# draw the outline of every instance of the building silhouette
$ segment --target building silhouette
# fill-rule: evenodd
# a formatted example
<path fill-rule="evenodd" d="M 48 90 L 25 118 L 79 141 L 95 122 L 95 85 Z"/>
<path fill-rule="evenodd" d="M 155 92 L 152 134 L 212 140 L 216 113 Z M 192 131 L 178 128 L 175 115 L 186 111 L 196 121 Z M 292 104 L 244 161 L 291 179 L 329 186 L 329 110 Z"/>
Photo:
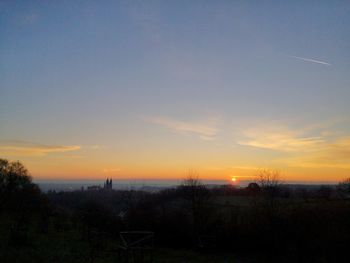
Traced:
<path fill-rule="evenodd" d="M 107 178 L 104 184 L 104 189 L 111 190 L 113 185 L 112 179 L 109 179 Z"/>

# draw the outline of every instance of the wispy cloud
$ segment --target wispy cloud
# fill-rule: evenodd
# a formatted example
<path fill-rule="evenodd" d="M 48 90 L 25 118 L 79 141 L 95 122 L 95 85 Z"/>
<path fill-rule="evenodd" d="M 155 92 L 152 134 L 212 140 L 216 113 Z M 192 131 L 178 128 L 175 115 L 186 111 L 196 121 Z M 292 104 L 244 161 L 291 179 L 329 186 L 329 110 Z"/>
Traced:
<path fill-rule="evenodd" d="M 50 153 L 59 153 L 75 151 L 81 149 L 81 147 L 77 145 L 72 145 L 68 146 L 64 145 L 48 145 L 29 142 L 25 141 L 17 140 L 4 140 L 0 142 L 0 154 L 7 156 L 44 156 Z"/>
<path fill-rule="evenodd" d="M 350 169 L 350 136 L 336 135 L 330 131 L 311 131 L 308 126 L 304 129 L 294 130 L 277 126 L 278 127 L 262 128 L 263 127 L 243 131 L 243 135 L 245 139 L 240 140 L 238 144 L 259 148 L 268 149 L 281 152 L 281 156 L 273 161 L 294 167 L 315 168 L 331 168 Z M 317 133 L 316 136 L 307 136 L 311 133 Z"/>
<path fill-rule="evenodd" d="M 289 157 L 278 160 L 279 162 L 283 162 L 290 166 L 298 167 L 311 168 L 331 168 L 346 169 L 350 169 L 350 137 L 345 137 L 334 140 L 334 142 L 324 143 L 322 148 L 318 151 L 307 154 L 296 156 Z"/>
<path fill-rule="evenodd" d="M 307 151 L 314 150 L 322 145 L 324 139 L 320 136 L 308 136 L 304 135 L 302 131 L 294 131 L 287 128 L 279 127 L 273 127 L 269 128 L 259 127 L 261 128 L 250 129 L 243 131 L 243 136 L 246 138 L 238 141 L 239 144 L 244 145 L 260 148 L 270 149 L 274 150 L 290 152 L 297 151 Z"/>
<path fill-rule="evenodd" d="M 331 64 L 327 62 L 319 60 L 308 58 L 296 56 L 290 56 L 290 57 L 304 61 L 314 63 L 325 65 L 327 66 L 331 66 Z"/>
<path fill-rule="evenodd" d="M 168 128 L 176 132 L 184 134 L 198 134 L 201 139 L 206 140 L 213 140 L 217 134 L 218 134 L 219 130 L 217 126 L 217 118 L 212 118 L 207 121 L 203 122 L 196 122 L 198 121 L 193 122 L 177 120 L 171 118 L 165 117 L 154 117 L 148 119 L 149 122 L 163 126 Z"/>

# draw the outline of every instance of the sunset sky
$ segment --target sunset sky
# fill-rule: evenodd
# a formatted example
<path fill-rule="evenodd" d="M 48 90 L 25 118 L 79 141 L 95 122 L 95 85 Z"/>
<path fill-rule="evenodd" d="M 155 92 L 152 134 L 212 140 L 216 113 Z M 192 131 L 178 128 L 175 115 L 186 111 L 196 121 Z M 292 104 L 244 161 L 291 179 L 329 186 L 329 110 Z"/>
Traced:
<path fill-rule="evenodd" d="M 0 1 L 0 158 L 22 161 L 35 179 L 101 179 L 112 177 L 116 179 L 153 178 L 183 178 L 189 169 L 195 169 L 203 179 L 227 179 L 232 177 L 252 179 L 260 168 L 278 169 L 286 180 L 311 181 L 336 181 L 350 176 L 350 1 Z"/>

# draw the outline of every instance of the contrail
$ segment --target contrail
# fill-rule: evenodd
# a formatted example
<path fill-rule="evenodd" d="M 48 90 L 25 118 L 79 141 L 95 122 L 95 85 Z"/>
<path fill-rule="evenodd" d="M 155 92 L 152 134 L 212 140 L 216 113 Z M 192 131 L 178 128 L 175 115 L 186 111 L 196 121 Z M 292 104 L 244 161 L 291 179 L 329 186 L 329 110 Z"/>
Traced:
<path fill-rule="evenodd" d="M 331 66 L 331 64 L 323 61 L 313 59 L 301 57 L 295 56 L 291 56 L 291 57 L 302 60 L 308 62 L 316 63 L 328 66 Z"/>

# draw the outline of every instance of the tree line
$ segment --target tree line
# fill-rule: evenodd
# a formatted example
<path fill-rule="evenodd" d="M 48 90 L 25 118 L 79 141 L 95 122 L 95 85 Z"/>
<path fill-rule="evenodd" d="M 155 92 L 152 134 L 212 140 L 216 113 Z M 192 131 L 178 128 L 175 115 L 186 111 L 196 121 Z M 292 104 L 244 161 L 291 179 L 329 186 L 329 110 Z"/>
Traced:
<path fill-rule="evenodd" d="M 347 245 L 350 241 L 350 179 L 345 180 L 334 187 L 326 186 L 315 188 L 291 188 L 281 182 L 278 172 L 269 170 L 260 171 L 255 182 L 243 188 L 238 188 L 232 185 L 209 187 L 203 183 L 195 172 L 189 173 L 180 186 L 153 193 L 133 190 L 115 190 L 56 192 L 42 193 L 37 185 L 33 183 L 28 171 L 20 162 L 12 162 L 0 159 L 0 254 L 4 262 L 102 262 L 115 262 L 115 250 L 120 238 L 119 233 L 123 231 L 151 231 L 155 233 L 155 247 L 176 249 L 192 249 L 200 253 L 231 253 L 235 255 L 251 255 L 246 262 L 272 262 L 310 262 L 347 262 Z M 50 240 L 49 246 L 42 240 Z M 40 252 L 47 246 L 46 252 Z"/>

